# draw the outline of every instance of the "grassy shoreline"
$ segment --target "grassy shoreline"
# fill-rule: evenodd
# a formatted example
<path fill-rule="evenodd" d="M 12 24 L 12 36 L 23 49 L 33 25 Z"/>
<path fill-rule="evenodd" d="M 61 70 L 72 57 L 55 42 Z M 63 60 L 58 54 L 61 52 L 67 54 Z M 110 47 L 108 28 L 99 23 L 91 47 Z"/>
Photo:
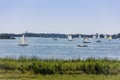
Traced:
<path fill-rule="evenodd" d="M 53 59 L 49 60 L 42 60 L 35 57 L 31 58 L 20 57 L 19 59 L 7 58 L 0 58 L 0 79 L 5 80 L 39 80 L 67 80 L 65 79 L 74 80 L 108 80 L 119 80 L 120 78 L 120 60 L 111 60 L 106 58 L 104 59 L 94 59 L 92 58 L 84 60 L 76 59 L 78 60 L 57 60 Z"/>
<path fill-rule="evenodd" d="M 94 59 L 92 58 L 84 60 L 79 60 L 81 59 L 75 60 L 53 60 L 55 59 L 47 60 L 42 60 L 35 57 L 31 58 L 28 58 L 22 57 L 18 59 L 8 58 L 0 58 L 0 70 L 9 71 L 17 71 L 21 73 L 24 73 L 29 72 L 33 74 L 38 74 L 45 75 L 50 74 L 48 75 L 57 74 L 101 74 L 105 75 L 114 74 L 120 74 L 120 60 L 111 60 L 106 58 L 104 59 Z"/>

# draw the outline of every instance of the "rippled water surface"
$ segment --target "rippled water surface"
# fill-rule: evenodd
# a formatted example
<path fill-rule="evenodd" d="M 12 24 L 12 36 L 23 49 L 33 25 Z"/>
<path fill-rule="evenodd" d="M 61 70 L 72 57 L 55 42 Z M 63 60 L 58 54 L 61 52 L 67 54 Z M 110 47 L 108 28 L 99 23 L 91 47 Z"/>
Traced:
<path fill-rule="evenodd" d="M 109 58 L 120 59 L 120 40 L 118 39 L 114 39 L 111 41 L 106 40 L 108 39 L 101 39 L 102 42 L 97 44 L 96 39 L 90 39 L 92 43 L 83 44 L 82 41 L 82 39 L 79 39 L 77 38 L 72 41 L 68 41 L 68 40 L 64 38 L 64 39 L 53 40 L 52 38 L 27 38 L 29 45 L 30 46 L 18 46 L 19 39 L 18 38 L 14 40 L 0 40 L 0 57 L 12 57 L 17 58 L 21 56 L 31 57 L 34 56 L 38 57 L 42 59 L 73 59 L 77 59 L 79 58 L 84 59 L 92 57 L 97 58 L 102 58 L 106 57 Z M 78 47 L 76 46 L 80 44 L 83 45 L 88 45 L 88 47 Z"/>

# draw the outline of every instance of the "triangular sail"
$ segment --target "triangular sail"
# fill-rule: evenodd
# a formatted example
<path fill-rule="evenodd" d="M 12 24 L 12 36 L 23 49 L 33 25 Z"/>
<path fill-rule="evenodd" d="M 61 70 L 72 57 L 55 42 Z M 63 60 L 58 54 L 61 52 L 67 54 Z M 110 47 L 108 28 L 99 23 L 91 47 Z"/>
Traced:
<path fill-rule="evenodd" d="M 96 35 L 93 35 L 93 38 L 96 38 Z"/>
<path fill-rule="evenodd" d="M 99 34 L 97 38 L 98 38 L 99 40 L 100 36 Z"/>
<path fill-rule="evenodd" d="M 104 35 L 105 40 L 107 37 L 107 35 Z"/>
<path fill-rule="evenodd" d="M 82 38 L 80 34 L 79 37 L 80 38 Z"/>
<path fill-rule="evenodd" d="M 90 38 L 85 37 L 84 39 L 83 37 L 83 43 L 91 43 L 89 39 Z"/>
<path fill-rule="evenodd" d="M 95 42 L 101 42 L 100 37 L 100 35 L 97 36 L 97 41 Z"/>
<path fill-rule="evenodd" d="M 20 46 L 27 46 L 28 45 L 27 38 L 26 40 L 24 35 L 22 35 L 22 36 L 19 43 Z"/>
<path fill-rule="evenodd" d="M 110 35 L 108 38 L 109 42 L 110 41 L 112 40 L 112 36 Z"/>
<path fill-rule="evenodd" d="M 68 35 L 68 40 L 70 41 L 74 40 L 73 39 L 71 35 Z"/>

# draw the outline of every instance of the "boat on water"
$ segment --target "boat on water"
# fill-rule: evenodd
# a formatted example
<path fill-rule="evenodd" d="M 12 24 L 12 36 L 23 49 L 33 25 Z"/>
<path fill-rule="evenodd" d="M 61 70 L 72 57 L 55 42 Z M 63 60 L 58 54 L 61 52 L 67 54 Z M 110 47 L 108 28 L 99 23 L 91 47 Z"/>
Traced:
<path fill-rule="evenodd" d="M 105 40 L 107 37 L 107 35 L 104 35 Z"/>
<path fill-rule="evenodd" d="M 69 41 L 72 41 L 73 40 L 72 35 L 68 35 L 67 37 Z"/>
<path fill-rule="evenodd" d="M 98 42 L 98 43 L 102 41 L 100 40 L 95 41 Z"/>
<path fill-rule="evenodd" d="M 53 40 L 59 40 L 57 38 L 53 38 Z"/>
<path fill-rule="evenodd" d="M 111 35 L 108 37 L 108 41 L 111 41 L 112 40 L 112 36 Z"/>
<path fill-rule="evenodd" d="M 97 41 L 95 42 L 99 42 L 97 43 L 101 42 L 100 37 L 98 34 Z"/>
<path fill-rule="evenodd" d="M 93 35 L 93 39 L 97 38 L 96 37 L 96 35 Z"/>
<path fill-rule="evenodd" d="M 80 34 L 79 37 L 80 38 L 82 38 Z"/>
<path fill-rule="evenodd" d="M 77 47 L 88 47 L 88 45 L 77 45 Z"/>
<path fill-rule="evenodd" d="M 19 42 L 19 46 L 28 46 L 28 42 L 24 35 L 25 34 L 23 34 Z"/>
<path fill-rule="evenodd" d="M 83 37 L 83 43 L 91 43 L 89 39 L 90 38 L 85 37 L 84 39 Z"/>

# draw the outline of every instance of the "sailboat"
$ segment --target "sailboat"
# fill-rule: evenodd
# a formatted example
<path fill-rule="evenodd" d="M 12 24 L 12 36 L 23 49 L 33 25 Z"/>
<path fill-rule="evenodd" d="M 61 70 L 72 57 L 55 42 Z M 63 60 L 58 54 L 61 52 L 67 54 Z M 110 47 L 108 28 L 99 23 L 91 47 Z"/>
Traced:
<path fill-rule="evenodd" d="M 105 40 L 107 37 L 107 35 L 104 35 Z"/>
<path fill-rule="evenodd" d="M 59 40 L 57 38 L 53 38 L 53 40 Z"/>
<path fill-rule="evenodd" d="M 110 41 L 112 40 L 112 36 L 110 35 L 108 38 L 109 42 Z"/>
<path fill-rule="evenodd" d="M 79 37 L 80 38 L 82 38 L 80 34 Z"/>
<path fill-rule="evenodd" d="M 69 41 L 72 41 L 73 40 L 72 35 L 69 35 L 67 36 Z"/>
<path fill-rule="evenodd" d="M 93 35 L 94 40 L 96 37 L 96 35 Z"/>
<path fill-rule="evenodd" d="M 28 46 L 28 44 L 27 40 L 24 35 L 25 34 L 23 34 L 19 42 L 19 46 Z"/>
<path fill-rule="evenodd" d="M 99 34 L 97 38 L 98 40 L 95 42 L 101 42 Z"/>
<path fill-rule="evenodd" d="M 85 37 L 84 39 L 83 37 L 83 43 L 91 43 L 89 39 L 90 38 Z"/>

